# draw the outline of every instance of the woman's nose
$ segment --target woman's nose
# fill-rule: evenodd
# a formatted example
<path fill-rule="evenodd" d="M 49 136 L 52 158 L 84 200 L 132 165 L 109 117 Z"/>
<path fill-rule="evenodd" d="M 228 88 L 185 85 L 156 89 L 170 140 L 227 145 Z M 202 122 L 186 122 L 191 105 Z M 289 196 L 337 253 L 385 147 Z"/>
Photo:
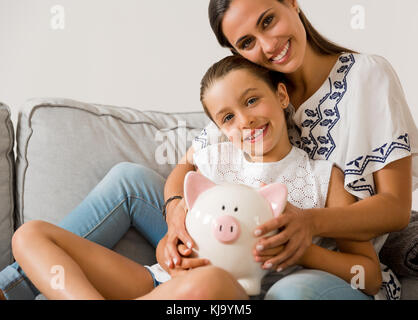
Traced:
<path fill-rule="evenodd" d="M 272 38 L 265 36 L 263 36 L 259 38 L 259 42 L 263 52 L 264 52 L 264 54 L 270 55 L 275 52 L 276 47 L 276 43 Z"/>

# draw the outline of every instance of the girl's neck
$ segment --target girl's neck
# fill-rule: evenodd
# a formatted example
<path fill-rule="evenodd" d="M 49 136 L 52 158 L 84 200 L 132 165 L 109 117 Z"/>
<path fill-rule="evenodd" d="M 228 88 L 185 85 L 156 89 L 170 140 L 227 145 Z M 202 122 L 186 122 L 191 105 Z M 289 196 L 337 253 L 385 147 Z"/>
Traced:
<path fill-rule="evenodd" d="M 266 163 L 273 162 L 278 162 L 282 160 L 289 154 L 292 149 L 292 146 L 289 140 L 287 133 L 287 129 L 285 129 L 286 131 L 284 137 L 278 144 L 276 148 L 268 153 L 261 156 L 250 156 L 249 154 L 249 158 L 248 160 L 252 162 L 262 162 Z"/>
<path fill-rule="evenodd" d="M 311 46 L 308 43 L 306 50 L 303 64 L 301 65 L 299 69 L 292 73 L 287 75 L 287 78 L 289 82 L 288 87 L 288 91 L 291 103 L 296 109 L 316 92 L 326 80 L 330 72 L 334 66 L 337 60 L 339 55 L 326 55 L 320 54 L 313 50 Z"/>

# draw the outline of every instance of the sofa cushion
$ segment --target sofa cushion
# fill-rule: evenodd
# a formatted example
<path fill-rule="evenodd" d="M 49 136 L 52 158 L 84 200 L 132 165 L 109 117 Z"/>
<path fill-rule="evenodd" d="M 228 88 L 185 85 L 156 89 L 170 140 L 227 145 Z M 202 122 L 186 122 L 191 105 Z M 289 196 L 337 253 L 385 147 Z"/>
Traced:
<path fill-rule="evenodd" d="M 408 277 L 400 277 L 400 281 L 402 286 L 401 297 L 402 300 L 418 300 L 418 278 Z"/>
<path fill-rule="evenodd" d="M 12 122 L 10 118 L 10 110 L 8 106 L 0 102 L 0 270 L 12 262 L 11 246 L 10 245 L 12 236 L 14 229 L 14 195 L 13 191 L 14 187 L 14 131 Z"/>
<path fill-rule="evenodd" d="M 151 111 L 143 112 L 135 109 L 84 103 L 72 100 L 71 99 L 33 99 L 26 102 L 19 113 L 17 132 L 18 145 L 16 166 L 17 182 L 17 210 L 20 224 L 29 220 L 38 219 L 56 223 L 75 208 L 115 164 L 125 161 L 139 163 L 157 171 L 166 178 L 190 145 L 192 140 L 209 121 L 203 112 L 167 113 Z M 130 237 L 138 237 L 134 234 Z"/>

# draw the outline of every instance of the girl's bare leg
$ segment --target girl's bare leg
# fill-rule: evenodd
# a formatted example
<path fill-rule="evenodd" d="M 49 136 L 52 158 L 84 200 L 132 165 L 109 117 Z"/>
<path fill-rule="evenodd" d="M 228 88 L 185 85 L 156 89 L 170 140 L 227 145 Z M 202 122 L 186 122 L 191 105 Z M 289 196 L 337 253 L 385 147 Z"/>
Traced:
<path fill-rule="evenodd" d="M 37 288 L 49 299 L 132 299 L 143 295 L 153 290 L 153 281 L 149 272 L 141 265 L 115 252 L 49 223 L 41 221 L 30 221 L 19 228 L 13 237 L 12 244 L 13 253 L 19 264 Z"/>
<path fill-rule="evenodd" d="M 155 288 L 154 290 L 144 296 L 143 296 L 138 299 L 157 299 L 170 300 L 174 299 L 183 300 L 236 300 L 241 299 L 245 300 L 249 298 L 248 296 L 240 284 L 227 272 L 219 268 L 212 266 L 204 266 L 185 272 L 184 274 L 177 276 Z"/>

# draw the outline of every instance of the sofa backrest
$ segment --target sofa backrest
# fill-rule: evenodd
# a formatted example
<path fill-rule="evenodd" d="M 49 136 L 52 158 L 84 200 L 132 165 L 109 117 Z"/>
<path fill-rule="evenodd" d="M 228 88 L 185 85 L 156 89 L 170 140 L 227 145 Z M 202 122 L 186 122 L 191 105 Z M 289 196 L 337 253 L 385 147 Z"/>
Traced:
<path fill-rule="evenodd" d="M 28 101 L 20 111 L 17 130 L 17 150 L 16 173 L 17 177 L 16 200 L 19 224 L 34 219 L 40 219 L 57 224 L 62 218 L 74 209 L 115 164 L 125 161 L 139 163 L 155 170 L 166 178 L 190 145 L 194 137 L 208 124 L 209 120 L 203 112 L 168 113 L 150 111 L 145 112 L 127 108 L 84 103 L 72 100 L 71 99 L 33 99 Z"/>
<path fill-rule="evenodd" d="M 10 115 L 10 110 L 8 106 L 0 102 L 0 270 L 7 265 L 12 262 L 11 244 L 10 240 L 14 230 L 14 150 L 14 131 Z"/>

